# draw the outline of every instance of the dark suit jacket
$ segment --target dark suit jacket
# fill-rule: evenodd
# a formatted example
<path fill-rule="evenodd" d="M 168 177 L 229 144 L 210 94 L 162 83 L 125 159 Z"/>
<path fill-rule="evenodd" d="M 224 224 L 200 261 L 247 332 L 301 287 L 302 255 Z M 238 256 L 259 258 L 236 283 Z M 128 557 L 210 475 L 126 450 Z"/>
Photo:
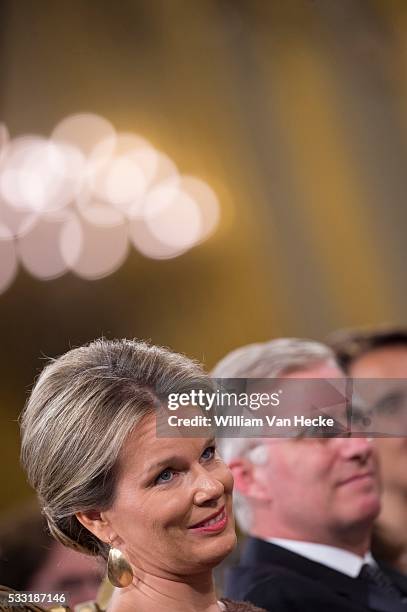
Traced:
<path fill-rule="evenodd" d="M 407 612 L 407 603 L 393 598 L 382 590 L 359 579 L 354 579 L 284 548 L 255 538 L 248 538 L 238 566 L 229 570 L 226 579 L 225 595 L 230 598 L 249 601 L 272 612 Z M 393 583 L 407 600 L 407 577 L 380 564 L 381 568 L 389 575 Z"/>

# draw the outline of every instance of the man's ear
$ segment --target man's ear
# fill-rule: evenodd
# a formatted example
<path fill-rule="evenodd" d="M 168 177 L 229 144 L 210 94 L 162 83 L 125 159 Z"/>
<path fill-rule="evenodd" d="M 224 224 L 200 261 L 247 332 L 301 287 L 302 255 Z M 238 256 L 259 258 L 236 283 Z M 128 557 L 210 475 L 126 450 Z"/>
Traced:
<path fill-rule="evenodd" d="M 96 510 L 90 510 L 83 512 L 79 512 L 75 515 L 78 521 L 89 531 L 102 541 L 109 543 L 114 539 L 115 535 L 110 524 L 110 523 L 104 513 Z"/>
<path fill-rule="evenodd" d="M 264 481 L 264 477 L 261 476 L 261 468 L 253 463 L 247 458 L 235 458 L 228 465 L 232 472 L 234 478 L 235 488 L 238 492 L 247 497 L 261 501 L 270 501 L 271 497 L 267 485 Z"/>

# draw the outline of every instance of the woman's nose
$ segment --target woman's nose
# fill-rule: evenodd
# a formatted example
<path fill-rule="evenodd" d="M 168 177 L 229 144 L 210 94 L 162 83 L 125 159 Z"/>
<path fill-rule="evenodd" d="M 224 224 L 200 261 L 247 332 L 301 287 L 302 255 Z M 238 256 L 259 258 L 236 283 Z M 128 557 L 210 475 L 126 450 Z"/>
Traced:
<path fill-rule="evenodd" d="M 197 477 L 195 484 L 194 501 L 195 505 L 203 505 L 209 502 L 218 500 L 219 498 L 223 496 L 225 489 L 223 483 L 219 480 L 210 475 L 207 471 L 202 471 Z"/>

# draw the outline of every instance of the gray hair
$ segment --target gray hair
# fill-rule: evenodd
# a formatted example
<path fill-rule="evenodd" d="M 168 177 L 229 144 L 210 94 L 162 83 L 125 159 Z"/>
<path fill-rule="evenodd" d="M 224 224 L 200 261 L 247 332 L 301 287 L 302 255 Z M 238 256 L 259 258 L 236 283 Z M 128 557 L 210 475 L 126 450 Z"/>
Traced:
<path fill-rule="evenodd" d="M 333 350 L 323 344 L 310 340 L 291 338 L 283 338 L 261 343 L 250 344 L 239 348 L 226 355 L 213 369 L 211 375 L 216 378 L 277 378 L 297 370 L 304 370 L 319 362 L 335 361 L 335 356 Z M 244 457 L 249 458 L 252 463 L 259 464 L 264 463 L 265 455 L 258 441 L 254 438 L 221 438 L 219 442 L 219 450 L 225 462 L 229 463 L 235 458 Z M 235 512 L 239 525 L 244 532 L 249 532 L 251 523 L 251 509 L 247 498 L 235 490 L 234 495 Z"/>
<path fill-rule="evenodd" d="M 187 392 L 195 388 L 209 388 L 210 380 L 199 365 L 186 357 L 163 348 L 132 340 L 111 340 L 99 339 L 85 346 L 71 350 L 46 366 L 42 372 L 31 393 L 21 418 L 22 442 L 21 459 L 30 483 L 37 492 L 42 509 L 52 535 L 63 544 L 87 554 L 107 556 L 108 546 L 83 527 L 74 514 L 93 509 L 106 510 L 112 505 L 114 498 L 119 453 L 127 437 L 137 423 L 145 416 L 153 412 L 171 392 Z"/>

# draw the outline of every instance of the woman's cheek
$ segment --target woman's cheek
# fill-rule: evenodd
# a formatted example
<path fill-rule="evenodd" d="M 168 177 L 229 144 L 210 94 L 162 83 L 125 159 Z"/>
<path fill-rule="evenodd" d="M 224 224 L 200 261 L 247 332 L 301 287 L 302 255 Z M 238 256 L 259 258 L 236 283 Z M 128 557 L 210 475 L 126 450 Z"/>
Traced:
<path fill-rule="evenodd" d="M 154 525 L 157 530 L 164 528 L 168 528 L 176 526 L 186 526 L 187 522 L 187 518 L 191 510 L 192 506 L 190 499 L 190 496 L 185 495 L 182 491 L 178 490 L 173 492 L 169 498 L 165 500 L 156 500 L 157 505 L 154 512 L 151 508 L 151 515 L 154 516 Z"/>
<path fill-rule="evenodd" d="M 230 493 L 233 491 L 234 481 L 233 475 L 230 469 L 222 462 L 222 463 L 219 469 L 219 474 L 218 478 L 222 483 L 224 487 L 225 491 L 225 493 Z"/>

